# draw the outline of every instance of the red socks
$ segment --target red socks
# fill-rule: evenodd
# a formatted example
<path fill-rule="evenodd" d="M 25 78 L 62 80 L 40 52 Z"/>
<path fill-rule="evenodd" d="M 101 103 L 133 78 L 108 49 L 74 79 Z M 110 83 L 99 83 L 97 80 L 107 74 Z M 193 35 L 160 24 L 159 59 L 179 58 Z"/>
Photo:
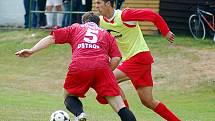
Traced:
<path fill-rule="evenodd" d="M 155 112 L 168 121 L 181 121 L 178 117 L 171 112 L 164 104 L 160 102 L 154 110 Z M 124 100 L 124 103 L 127 108 L 129 108 L 129 105 L 127 100 Z"/>
<path fill-rule="evenodd" d="M 165 105 L 160 102 L 154 110 L 155 112 L 168 121 L 182 121 L 172 113 Z"/>

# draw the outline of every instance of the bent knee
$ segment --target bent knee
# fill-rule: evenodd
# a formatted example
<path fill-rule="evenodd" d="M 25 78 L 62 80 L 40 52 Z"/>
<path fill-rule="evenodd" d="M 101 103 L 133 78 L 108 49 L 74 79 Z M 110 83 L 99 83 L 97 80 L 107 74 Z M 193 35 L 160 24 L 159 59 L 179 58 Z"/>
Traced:
<path fill-rule="evenodd" d="M 150 108 L 152 104 L 152 100 L 141 99 L 141 103 L 145 106 L 149 108 Z"/>
<path fill-rule="evenodd" d="M 145 106 L 151 109 L 153 109 L 157 106 L 158 102 L 153 99 L 141 98 L 141 103 Z"/>

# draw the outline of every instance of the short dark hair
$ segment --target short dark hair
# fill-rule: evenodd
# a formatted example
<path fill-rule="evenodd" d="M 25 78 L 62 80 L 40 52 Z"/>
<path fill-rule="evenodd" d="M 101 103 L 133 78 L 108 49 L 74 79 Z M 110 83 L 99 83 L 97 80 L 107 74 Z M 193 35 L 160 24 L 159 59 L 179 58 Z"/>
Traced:
<path fill-rule="evenodd" d="M 111 7 L 114 7 L 115 0 L 102 0 L 106 3 L 110 1 Z"/>
<path fill-rule="evenodd" d="M 98 26 L 99 24 L 100 19 L 98 15 L 92 11 L 88 11 L 90 12 L 86 12 L 86 13 L 82 15 L 82 23 L 93 22 L 97 24 Z"/>

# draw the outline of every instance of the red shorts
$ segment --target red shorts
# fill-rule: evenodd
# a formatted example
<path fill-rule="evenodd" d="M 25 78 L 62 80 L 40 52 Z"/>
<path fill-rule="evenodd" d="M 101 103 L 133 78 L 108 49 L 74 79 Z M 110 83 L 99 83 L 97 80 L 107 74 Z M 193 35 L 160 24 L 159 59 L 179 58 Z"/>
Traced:
<path fill-rule="evenodd" d="M 84 71 L 70 70 L 67 74 L 67 76 L 64 85 L 64 89 L 68 91 L 67 92 L 75 96 L 81 97 L 85 97 L 85 94 L 89 89 L 91 86 L 97 93 L 97 97 L 96 97 L 99 103 L 100 102 L 102 104 L 106 104 L 108 103 L 105 98 L 107 96 L 116 96 L 120 95 L 120 91 L 118 85 L 111 69 L 109 68 L 106 68 L 102 69 L 90 70 Z"/>
<path fill-rule="evenodd" d="M 135 55 L 129 59 L 125 61 L 117 67 L 120 70 L 126 74 L 131 80 L 133 84 L 136 89 L 140 87 L 153 86 L 153 83 L 151 71 L 151 66 L 154 61 L 153 62 L 153 58 L 149 51 L 145 52 L 141 52 Z"/>

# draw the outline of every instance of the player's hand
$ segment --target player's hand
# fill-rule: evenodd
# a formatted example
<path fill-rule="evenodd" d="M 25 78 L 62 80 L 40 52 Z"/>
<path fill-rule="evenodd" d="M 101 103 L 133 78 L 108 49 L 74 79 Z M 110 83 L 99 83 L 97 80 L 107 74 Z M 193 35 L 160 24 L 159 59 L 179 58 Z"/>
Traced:
<path fill-rule="evenodd" d="M 174 41 L 174 37 L 175 37 L 174 33 L 173 33 L 170 31 L 169 31 L 166 36 L 167 40 L 171 43 L 175 42 Z"/>
<path fill-rule="evenodd" d="M 17 55 L 19 57 L 28 57 L 32 55 L 33 53 L 34 52 L 30 49 L 24 49 L 22 50 L 21 50 L 15 53 L 15 55 Z"/>

